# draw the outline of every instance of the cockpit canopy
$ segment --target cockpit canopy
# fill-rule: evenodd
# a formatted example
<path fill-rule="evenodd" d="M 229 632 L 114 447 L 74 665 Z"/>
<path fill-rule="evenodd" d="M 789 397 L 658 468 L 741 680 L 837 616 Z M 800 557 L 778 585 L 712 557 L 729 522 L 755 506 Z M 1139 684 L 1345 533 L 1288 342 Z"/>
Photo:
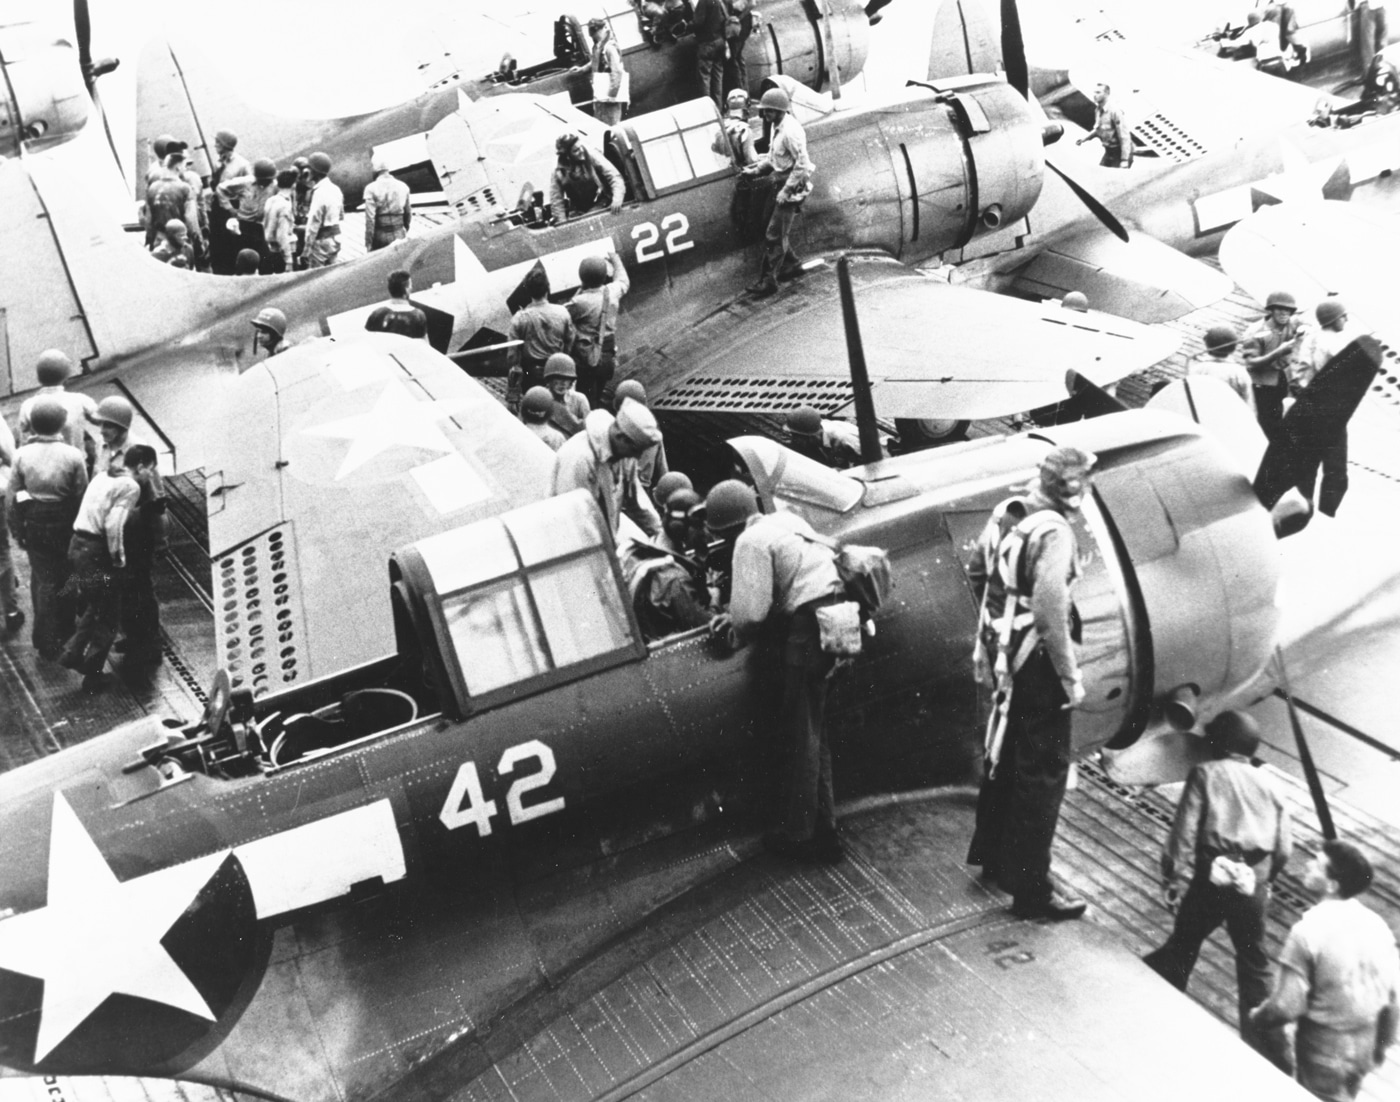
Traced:
<path fill-rule="evenodd" d="M 630 607 L 611 539 L 599 510 L 585 491 L 576 491 L 423 540 L 394 554 L 391 567 L 425 652 L 441 656 L 440 677 L 444 675 L 461 716 L 646 655 L 646 649 Z"/>

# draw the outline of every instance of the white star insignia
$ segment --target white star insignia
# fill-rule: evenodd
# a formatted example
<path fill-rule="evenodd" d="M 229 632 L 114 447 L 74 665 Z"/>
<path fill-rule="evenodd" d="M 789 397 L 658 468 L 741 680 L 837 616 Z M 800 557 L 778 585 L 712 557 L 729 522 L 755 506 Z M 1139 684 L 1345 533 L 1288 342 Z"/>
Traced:
<path fill-rule="evenodd" d="M 112 994 L 124 994 L 162 1003 L 208 1019 L 216 1018 L 201 995 L 160 942 L 212 877 L 227 855 L 218 853 L 120 883 L 62 794 L 54 796 L 46 906 L 0 921 L 0 967 L 43 980 L 44 990 L 34 1060 L 40 1062 Z"/>
<path fill-rule="evenodd" d="M 436 423 L 454 413 L 447 403 L 435 400 L 417 401 L 400 381 L 388 383 L 372 410 L 304 430 L 311 435 L 351 440 L 350 447 L 335 477 L 338 482 L 377 456 L 395 447 L 410 447 L 446 454 L 456 450 Z"/>

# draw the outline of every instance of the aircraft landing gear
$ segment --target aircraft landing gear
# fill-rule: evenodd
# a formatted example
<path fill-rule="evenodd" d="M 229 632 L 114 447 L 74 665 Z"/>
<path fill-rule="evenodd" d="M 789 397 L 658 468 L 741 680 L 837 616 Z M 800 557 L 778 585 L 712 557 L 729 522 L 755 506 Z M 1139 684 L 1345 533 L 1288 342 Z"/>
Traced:
<path fill-rule="evenodd" d="M 895 418 L 895 426 L 899 436 L 901 454 L 947 444 L 965 439 L 970 426 L 969 420 Z"/>

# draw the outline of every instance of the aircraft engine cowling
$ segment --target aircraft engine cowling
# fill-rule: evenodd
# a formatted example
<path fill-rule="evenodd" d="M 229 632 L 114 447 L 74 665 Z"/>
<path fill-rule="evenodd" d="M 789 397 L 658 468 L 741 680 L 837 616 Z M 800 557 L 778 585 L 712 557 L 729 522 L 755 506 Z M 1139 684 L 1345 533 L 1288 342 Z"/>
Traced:
<path fill-rule="evenodd" d="M 1278 555 L 1268 515 L 1259 505 L 1248 482 L 1216 442 L 1195 433 L 1161 434 L 1151 438 L 1124 439 L 1120 417 L 1111 417 L 1048 433 L 1056 443 L 1071 443 L 1099 454 L 1093 493 L 1076 522 L 1085 554 L 1084 574 L 1074 593 L 1084 628 L 1079 650 L 1086 686 L 1086 707 L 1074 715 L 1074 742 L 1077 755 L 1104 746 L 1118 748 L 1181 728 L 1182 700 L 1201 701 L 1202 720 L 1217 712 L 1264 668 L 1271 655 L 1277 623 Z"/>
<path fill-rule="evenodd" d="M 0 33 L 0 62 L 4 69 L 3 95 L 0 99 L 0 156 L 15 156 L 25 149 L 43 148 L 71 138 L 82 129 L 87 120 L 90 100 L 83 81 L 77 50 L 66 41 L 56 41 L 33 24 L 20 24 L 4 28 Z"/>
<path fill-rule="evenodd" d="M 807 86 L 819 91 L 831 91 L 831 61 L 835 60 L 836 78 L 843 83 L 863 70 L 869 48 L 869 23 L 862 6 L 847 0 L 834 0 L 830 5 L 831 19 L 829 39 L 826 17 L 817 8 L 826 6 L 814 3 L 773 5 L 764 8 L 761 21 L 755 26 L 743 50 L 751 95 L 759 96 L 764 78 L 782 74 L 790 76 Z"/>
<path fill-rule="evenodd" d="M 1003 81 L 990 81 L 943 93 L 936 101 L 912 98 L 906 110 L 888 112 L 879 121 L 890 155 L 900 202 L 901 259 L 914 261 L 966 245 L 972 240 L 1024 218 L 1039 197 L 1044 177 L 1043 125 L 1020 96 Z"/>

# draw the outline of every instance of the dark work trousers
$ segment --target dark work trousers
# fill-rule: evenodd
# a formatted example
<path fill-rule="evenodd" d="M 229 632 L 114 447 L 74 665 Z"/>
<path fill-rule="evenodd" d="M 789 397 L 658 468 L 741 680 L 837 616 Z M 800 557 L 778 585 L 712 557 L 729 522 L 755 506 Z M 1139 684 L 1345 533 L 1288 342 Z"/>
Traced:
<path fill-rule="evenodd" d="M 1317 1097 L 1332 1102 L 1348 1102 L 1357 1098 L 1364 1078 L 1373 1069 L 1376 1037 L 1375 1023 L 1348 1030 L 1330 1028 L 1303 1018 L 1298 1021 L 1296 1041 L 1296 1072 L 1298 1083 Z"/>
<path fill-rule="evenodd" d="M 801 842 L 835 830 L 834 797 L 830 755 L 825 725 L 826 700 L 834 659 L 821 650 L 815 608 L 841 599 L 834 597 L 803 604 L 788 620 L 782 631 L 783 684 L 777 733 L 778 798 L 775 832 L 790 841 Z"/>
<path fill-rule="evenodd" d="M 246 220 L 239 217 L 240 243 L 237 249 L 254 249 L 259 255 L 259 274 L 271 274 L 270 263 L 270 250 L 265 235 L 264 227 L 261 220 Z"/>
<path fill-rule="evenodd" d="M 1283 419 L 1283 402 L 1288 393 L 1288 387 L 1283 384 L 1275 386 L 1252 385 L 1252 390 L 1255 402 L 1258 423 L 1269 441 L 1273 440 Z"/>
<path fill-rule="evenodd" d="M 1049 898 L 1054 888 L 1050 878 L 1051 850 L 1067 780 L 1071 745 L 1071 713 L 1064 707 L 1069 701 L 1044 646 L 1037 646 L 1013 679 L 1012 694 L 999 764 L 993 777 L 984 777 L 978 800 L 974 834 L 967 860 L 991 870 L 1004 889 L 1012 893 L 1017 904 L 1036 906 Z"/>
<path fill-rule="evenodd" d="M 237 253 L 244 246 L 240 236 L 229 231 L 226 225 L 233 216 L 216 199 L 211 204 L 209 215 L 209 260 L 211 271 L 215 274 L 229 275 L 233 272 Z"/>
<path fill-rule="evenodd" d="M 791 203 L 778 202 L 776 197 L 784 186 L 790 174 L 774 173 L 773 178 L 773 188 L 770 199 L 771 213 L 767 221 L 765 235 L 761 278 L 784 276 L 793 268 L 800 264 L 800 259 L 791 247 L 791 235 L 794 224 L 802 209 L 803 202 Z"/>
<path fill-rule="evenodd" d="M 1180 903 L 1172 933 L 1165 944 L 1142 958 L 1150 967 L 1175 987 L 1184 992 L 1204 941 L 1223 923 L 1235 949 L 1240 1033 L 1243 1040 L 1270 1059 L 1279 1062 L 1284 1046 L 1281 1031 L 1251 1026 L 1248 1012 L 1265 1001 L 1270 992 L 1272 980 L 1269 958 L 1264 945 L 1269 893 L 1267 879 L 1257 876 L 1255 893 L 1246 896 L 1228 886 L 1220 888 L 1209 881 L 1209 871 L 1216 854 L 1212 852 L 1197 852 L 1196 873 Z"/>
<path fill-rule="evenodd" d="M 724 95 L 723 91 L 725 63 L 727 54 L 725 39 L 698 44 L 697 51 L 697 69 L 702 92 L 715 102 L 722 113 L 724 109 Z"/>
<path fill-rule="evenodd" d="M 102 673 L 118 628 L 120 595 L 119 586 L 105 539 L 74 531 L 70 545 L 69 558 L 72 574 L 68 585 L 76 587 L 80 609 L 75 631 L 64 646 L 63 657 L 76 660 L 84 674 Z"/>
<path fill-rule="evenodd" d="M 70 594 L 63 592 L 71 574 L 68 553 L 78 508 L 77 502 L 32 501 L 28 506 L 25 527 L 25 539 L 31 574 L 30 582 L 33 614 L 32 637 L 34 646 L 45 657 L 54 658 L 74 630 L 76 599 Z"/>
<path fill-rule="evenodd" d="M 1349 486 L 1348 465 L 1348 442 L 1345 428 L 1339 438 L 1330 446 L 1322 448 L 1298 448 L 1296 462 L 1297 489 L 1311 502 L 1313 498 L 1319 467 L 1321 468 L 1321 483 L 1318 510 L 1328 516 L 1334 516 Z"/>
<path fill-rule="evenodd" d="M 1123 147 L 1119 144 L 1111 144 L 1104 142 L 1100 167 L 1118 168 L 1123 167 Z"/>

